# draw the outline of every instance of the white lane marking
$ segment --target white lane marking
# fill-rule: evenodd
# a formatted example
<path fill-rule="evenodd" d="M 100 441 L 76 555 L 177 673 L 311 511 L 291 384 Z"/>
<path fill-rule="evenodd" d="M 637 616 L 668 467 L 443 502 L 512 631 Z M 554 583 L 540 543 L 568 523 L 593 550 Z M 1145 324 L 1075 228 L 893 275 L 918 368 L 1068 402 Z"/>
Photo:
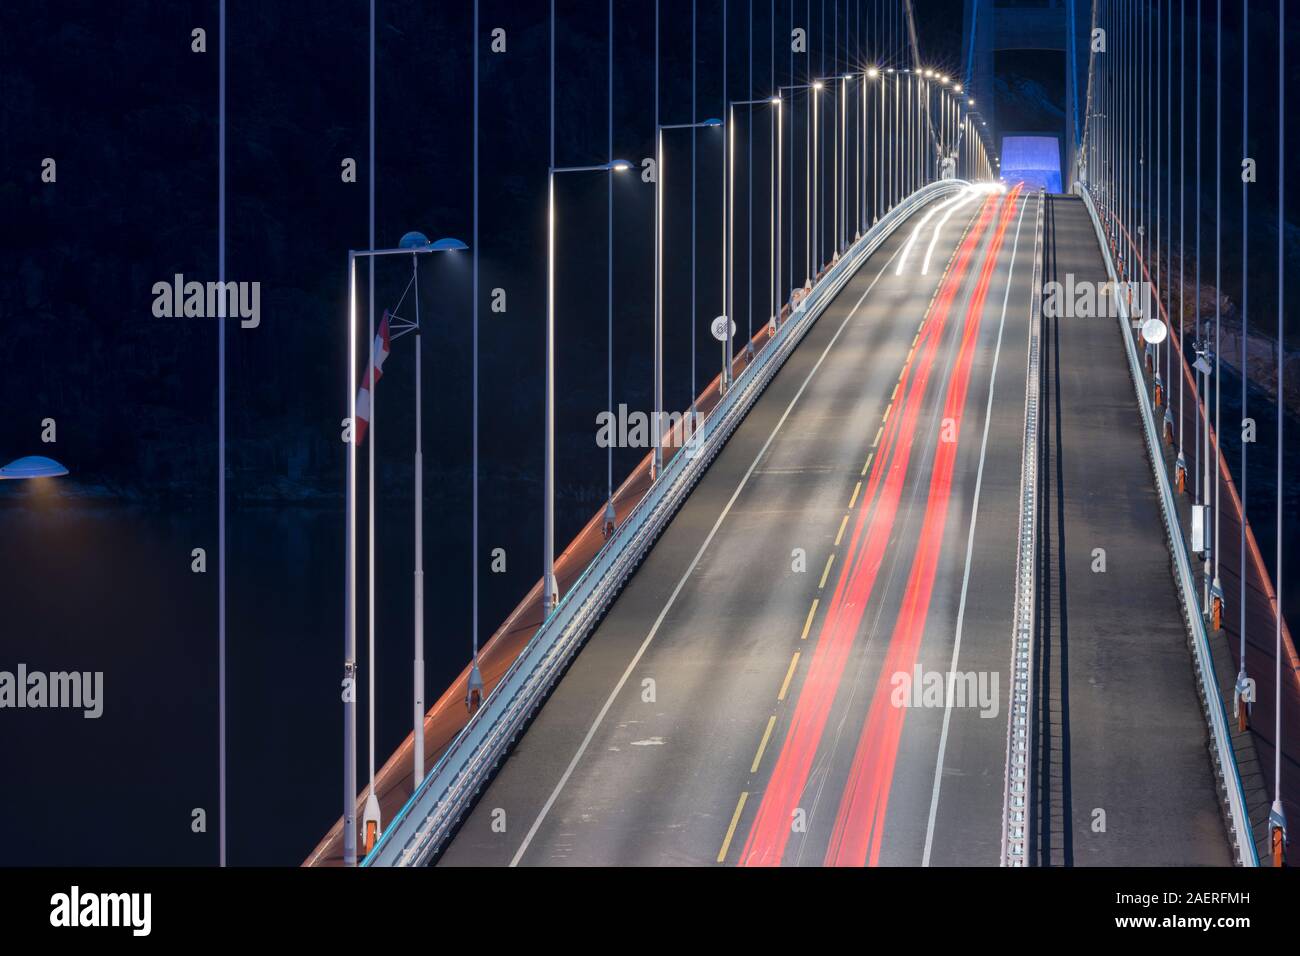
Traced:
<path fill-rule="evenodd" d="M 513 867 L 518 865 L 589 745 L 614 702 L 657 633 L 664 619 L 761 460 L 807 387 L 842 333 L 898 253 L 897 249 L 889 258 L 847 315 L 791 400 L 754 459 L 656 618 L 649 632 L 600 710 L 573 757 L 527 833 L 509 865 Z"/>
<path fill-rule="evenodd" d="M 1022 202 L 1012 253 L 990 377 L 989 391 L 965 557 L 965 564 L 956 625 L 955 639 L 946 687 L 950 686 L 958 665 L 977 519 L 999 356 L 1022 222 L 1028 203 L 1027 199 Z M 947 694 L 936 765 L 923 854 L 922 867 L 929 866 L 942 779 L 942 770 L 952 710 L 952 694 Z"/>
<path fill-rule="evenodd" d="M 962 194 L 962 201 L 953 206 L 934 227 L 933 234 L 926 251 L 921 272 L 922 275 L 928 275 L 934 251 L 941 231 L 954 214 L 976 196 L 976 192 L 972 190 Z"/>
<path fill-rule="evenodd" d="M 906 263 L 908 256 L 918 237 L 932 217 L 940 211 L 949 207 L 960 201 L 974 187 L 968 187 L 956 195 L 931 209 L 927 212 L 913 230 L 902 250 L 902 254 L 895 271 L 895 275 L 901 275 Z"/>

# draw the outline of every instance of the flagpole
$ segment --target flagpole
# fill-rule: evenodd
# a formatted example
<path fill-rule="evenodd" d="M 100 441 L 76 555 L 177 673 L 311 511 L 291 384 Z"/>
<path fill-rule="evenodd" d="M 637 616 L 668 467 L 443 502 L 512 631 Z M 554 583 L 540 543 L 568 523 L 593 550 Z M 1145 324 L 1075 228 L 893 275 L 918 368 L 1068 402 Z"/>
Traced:
<path fill-rule="evenodd" d="M 422 330 L 420 322 L 417 254 L 411 253 L 415 307 L 415 431 L 414 478 L 414 678 L 414 740 L 412 793 L 418 788 L 424 776 L 425 725 L 424 686 L 424 589 L 422 517 Z"/>

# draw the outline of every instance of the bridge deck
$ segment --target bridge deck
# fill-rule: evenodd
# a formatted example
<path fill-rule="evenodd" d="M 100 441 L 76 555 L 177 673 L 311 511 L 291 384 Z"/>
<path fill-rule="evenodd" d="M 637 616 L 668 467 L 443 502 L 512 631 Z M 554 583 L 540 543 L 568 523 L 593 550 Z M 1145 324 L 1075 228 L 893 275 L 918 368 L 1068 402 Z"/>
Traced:
<path fill-rule="evenodd" d="M 1219 806 L 1193 668 L 1122 338 L 1114 318 L 1044 317 L 1044 423 L 1041 574 L 1036 773 L 1039 799 L 1035 827 L 1038 862 L 1045 865 L 1232 864 Z M 1107 275 L 1090 217 L 1080 198 L 1051 197 L 1045 228 L 1044 281 L 1105 283 Z M 1097 571 L 1098 549 L 1104 549 L 1105 572 Z"/>
<path fill-rule="evenodd" d="M 1016 527 L 1033 216 L 1021 203 L 992 202 L 978 218 L 972 203 L 942 231 L 930 275 L 919 274 L 929 229 L 900 277 L 890 265 L 911 230 L 895 235 L 846 287 L 751 412 L 601 624 L 442 856 L 442 864 L 922 863 L 996 863 L 999 852 L 1014 543 Z M 1001 678 L 984 716 L 976 705 L 899 707 L 891 699 L 895 675 L 942 674 L 950 669 Z M 954 425 L 951 482 L 945 476 L 945 428 Z M 792 569 L 794 548 L 806 551 L 807 571 Z M 928 387 L 917 368 L 933 362 Z M 969 373 L 969 391 L 953 389 Z"/>

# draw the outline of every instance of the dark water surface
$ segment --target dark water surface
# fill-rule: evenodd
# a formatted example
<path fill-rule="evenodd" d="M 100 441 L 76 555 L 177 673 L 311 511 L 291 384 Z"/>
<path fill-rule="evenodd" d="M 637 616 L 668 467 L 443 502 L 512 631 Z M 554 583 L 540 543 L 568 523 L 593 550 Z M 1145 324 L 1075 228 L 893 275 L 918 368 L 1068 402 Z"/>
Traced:
<path fill-rule="evenodd" d="M 211 864 L 217 861 L 218 722 L 215 509 L 116 505 L 65 495 L 56 480 L 0 484 L 0 670 L 103 671 L 103 715 L 87 720 L 80 710 L 0 710 L 0 766 L 6 768 L 0 806 L 5 825 L 0 864 Z M 296 865 L 341 812 L 341 707 L 338 694 L 343 647 L 343 529 L 341 506 L 231 509 L 228 527 L 228 828 L 230 863 Z M 377 555 L 377 763 L 381 763 L 409 730 L 412 710 L 412 502 L 381 501 Z M 469 657 L 469 502 L 453 495 L 426 501 L 426 672 L 431 703 Z M 541 552 L 531 513 L 515 524 L 499 520 L 511 514 L 511 494 L 501 493 L 483 501 L 498 520 L 485 523 L 483 550 L 507 548 L 507 574 L 483 574 L 482 621 L 486 638 L 533 581 Z M 359 556 L 360 610 L 358 635 L 362 683 L 359 766 L 363 783 L 367 770 L 365 706 L 365 548 Z M 191 571 L 194 547 L 207 547 L 207 573 Z M 558 510 L 570 522 L 592 507 L 572 502 Z M 195 808 L 207 811 L 207 833 L 191 829 Z M 513 507 L 538 496 L 515 488 Z"/>

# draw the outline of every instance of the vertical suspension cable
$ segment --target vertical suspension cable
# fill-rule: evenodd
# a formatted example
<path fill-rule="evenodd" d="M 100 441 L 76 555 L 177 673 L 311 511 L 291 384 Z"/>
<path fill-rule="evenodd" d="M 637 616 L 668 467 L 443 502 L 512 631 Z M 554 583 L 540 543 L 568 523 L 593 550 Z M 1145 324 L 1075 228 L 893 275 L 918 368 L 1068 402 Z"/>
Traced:
<path fill-rule="evenodd" d="M 1161 30 L 1163 15 L 1163 2 L 1158 0 L 1153 32 L 1155 74 L 1152 82 L 1153 115 L 1156 143 L 1155 159 L 1152 172 L 1153 199 L 1155 204 L 1155 233 L 1152 248 L 1156 286 L 1156 306 L 1158 311 L 1165 289 L 1165 277 L 1161 244 L 1167 230 L 1162 200 L 1162 181 L 1165 163 L 1164 156 L 1168 138 L 1163 135 L 1163 123 L 1168 112 L 1162 109 L 1161 100 L 1160 77 L 1167 53 L 1161 41 Z M 1157 343 L 1154 350 L 1154 375 L 1159 391 L 1163 393 L 1162 356 L 1164 343 Z"/>
<path fill-rule="evenodd" d="M 1207 525 L 1210 473 L 1209 448 L 1210 421 L 1209 414 L 1209 390 L 1211 386 L 1208 367 L 1197 381 L 1202 384 L 1198 404 L 1197 427 L 1203 442 L 1198 442 L 1197 486 L 1196 501 L 1202 508 L 1202 529 L 1204 552 L 1203 585 L 1203 613 L 1208 613 L 1209 608 L 1211 579 L 1211 551 L 1209 547 L 1209 529 Z M 1196 170 L 1195 177 L 1196 209 L 1196 334 L 1200 356 L 1206 355 L 1207 345 L 1202 322 L 1202 152 L 1202 106 L 1201 97 L 1202 75 L 1202 13 L 1201 0 L 1197 1 L 1196 113 Z"/>
<path fill-rule="evenodd" d="M 218 717 L 219 755 L 218 834 L 219 866 L 225 867 L 227 862 L 226 797 L 227 793 L 226 689 L 226 499 L 225 486 L 226 332 L 224 319 L 218 319 L 218 622 Z M 226 234 L 225 223 L 226 189 L 225 146 L 226 120 L 226 1 L 221 0 L 219 8 L 218 149 L 218 281 L 225 283 Z"/>
<path fill-rule="evenodd" d="M 367 479 L 369 499 L 369 566 L 368 570 L 369 666 L 368 682 L 369 712 L 368 731 L 369 749 L 369 793 L 374 797 L 375 767 L 375 695 L 376 677 L 375 654 L 375 486 L 376 404 L 373 386 L 371 392 L 369 432 L 370 438 Z M 371 0 L 369 14 L 369 248 L 375 249 L 375 4 L 375 0 Z M 372 370 L 376 358 L 374 350 L 374 268 L 375 258 L 372 254 L 369 258 L 369 281 L 368 285 L 369 307 L 370 366 Z"/>
<path fill-rule="evenodd" d="M 1246 677 L 1246 622 L 1245 609 L 1246 595 L 1245 536 L 1248 482 L 1247 463 L 1247 443 L 1243 438 L 1240 449 L 1241 511 L 1239 550 L 1239 659 L 1238 696 L 1245 688 Z M 1247 398 L 1248 274 L 1247 270 L 1249 237 L 1247 185 L 1243 176 L 1241 195 L 1242 224 L 1241 265 L 1242 289 L 1242 312 L 1240 384 L 1241 416 L 1244 422 L 1247 415 Z M 1243 4 L 1242 43 L 1242 157 L 1248 156 L 1249 22 L 1248 4 Z M 1246 703 L 1244 712 L 1249 713 L 1251 707 Z"/>
<path fill-rule="evenodd" d="M 1220 575 L 1221 545 L 1220 522 L 1221 491 L 1223 462 L 1221 416 L 1221 301 L 1222 187 L 1222 0 L 1216 0 L 1216 53 L 1215 184 L 1215 305 L 1214 426 L 1216 438 L 1215 447 L 1216 452 L 1214 498 L 1214 538 L 1213 553 L 1214 563 L 1213 600 L 1219 601 L 1221 615 L 1222 593 Z"/>
<path fill-rule="evenodd" d="M 1165 209 L 1170 224 L 1166 227 L 1165 249 L 1165 312 L 1170 320 L 1169 337 L 1165 343 L 1165 433 L 1173 439 L 1174 411 L 1170 393 L 1174 383 L 1174 341 L 1174 290 L 1168 286 L 1174 279 L 1174 21 L 1174 2 L 1170 0 L 1169 17 L 1165 25 Z"/>
<path fill-rule="evenodd" d="M 1201 46 L 1202 40 L 1201 17 L 1201 0 L 1195 0 L 1196 20 L 1195 97 L 1195 163 L 1194 167 L 1195 217 L 1194 240 L 1195 247 L 1194 346 L 1198 351 L 1203 344 L 1201 329 L 1201 178 Z M 1194 419 L 1194 500 L 1198 507 L 1202 502 L 1201 459 L 1201 394 L 1203 390 L 1199 369 L 1196 381 L 1198 394 L 1194 397 L 1197 403 L 1197 410 Z M 1202 523 L 1203 534 L 1206 529 Z"/>
<path fill-rule="evenodd" d="M 1278 69 L 1278 144 L 1277 301 L 1277 421 L 1276 548 L 1275 581 L 1276 588 L 1275 625 L 1274 798 L 1270 813 L 1275 865 L 1282 865 L 1286 833 L 1285 816 L 1281 797 L 1282 711 L 1283 507 L 1284 491 L 1283 477 L 1284 369 L 1284 314 L 1285 262 L 1284 258 L 1286 157 L 1285 152 L 1285 78 L 1286 0 L 1279 0 Z"/>
<path fill-rule="evenodd" d="M 691 307 L 689 315 L 689 331 L 691 368 L 690 381 L 690 410 L 692 423 L 695 415 L 698 390 L 696 386 L 696 329 L 698 321 L 697 310 L 697 278 L 696 263 L 697 241 L 697 167 L 696 158 L 697 134 L 697 71 L 697 1 L 692 0 L 691 83 L 691 185 Z"/>
<path fill-rule="evenodd" d="M 722 307 L 720 313 L 727 315 L 728 331 L 733 318 L 734 303 L 731 299 L 731 281 L 734 252 L 730 247 L 732 236 L 729 227 L 733 213 L 731 191 L 734 186 L 729 172 L 732 167 L 734 147 L 734 118 L 729 107 L 728 90 L 728 45 L 727 0 L 722 1 L 722 116 L 726 125 L 723 131 L 723 161 L 721 165 L 723 214 L 721 218 L 722 248 L 721 290 Z M 728 385 L 732 355 L 730 347 L 731 337 L 729 331 L 724 334 L 723 350 L 725 358 L 721 374 L 721 387 L 725 389 Z"/>
<path fill-rule="evenodd" d="M 613 216 L 613 198 L 614 176 L 611 171 L 605 176 L 607 188 L 607 409 L 613 411 L 613 251 L 614 247 Z M 607 139 L 606 162 L 613 162 L 614 88 L 614 9 L 613 0 L 608 1 Z M 613 441 L 607 444 L 607 504 L 612 508 Z"/>
<path fill-rule="evenodd" d="M 471 511 L 472 515 L 471 564 L 472 603 L 471 616 L 472 660 L 474 669 L 478 667 L 479 639 L 479 386 L 479 166 L 479 0 L 475 0 L 473 14 L 473 70 L 472 165 L 472 257 L 471 261 L 472 327 L 472 423 Z"/>
<path fill-rule="evenodd" d="M 1180 157 L 1179 180 L 1179 290 L 1178 338 L 1180 366 L 1185 352 L 1185 179 L 1185 148 L 1186 144 L 1185 115 L 1185 34 L 1186 0 L 1179 0 L 1180 15 L 1179 26 L 1179 149 Z M 1181 473 L 1181 482 L 1186 486 L 1186 465 L 1184 455 L 1184 381 L 1186 377 L 1180 368 L 1177 378 L 1179 383 L 1177 422 L 1177 467 Z"/>

